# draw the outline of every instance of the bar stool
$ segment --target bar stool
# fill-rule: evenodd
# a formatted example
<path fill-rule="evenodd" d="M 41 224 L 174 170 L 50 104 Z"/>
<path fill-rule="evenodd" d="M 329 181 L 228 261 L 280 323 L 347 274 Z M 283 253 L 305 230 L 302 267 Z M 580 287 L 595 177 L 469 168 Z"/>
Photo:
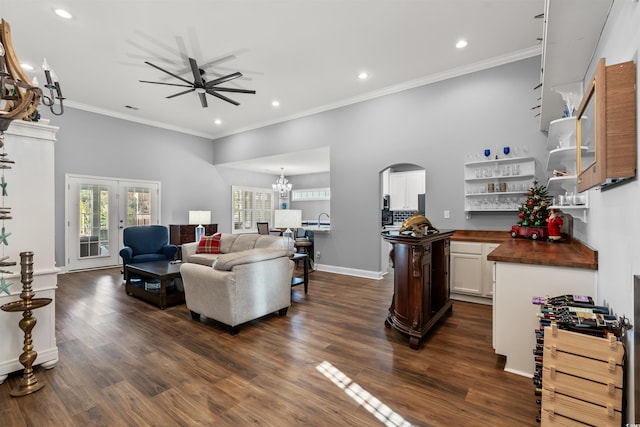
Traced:
<path fill-rule="evenodd" d="M 294 246 L 297 253 L 303 253 L 307 254 L 306 262 L 310 262 L 310 258 L 312 254 L 313 248 L 313 243 L 306 235 L 306 231 L 302 228 L 298 228 L 296 232 L 296 238 L 295 236 Z"/>

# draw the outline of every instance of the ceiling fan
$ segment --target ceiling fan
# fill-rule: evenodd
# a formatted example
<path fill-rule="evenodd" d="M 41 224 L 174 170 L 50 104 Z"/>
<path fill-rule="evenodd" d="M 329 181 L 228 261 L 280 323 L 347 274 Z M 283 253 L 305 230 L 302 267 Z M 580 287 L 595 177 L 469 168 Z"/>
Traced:
<path fill-rule="evenodd" d="M 185 84 L 158 82 L 140 80 L 140 82 L 147 83 L 173 86 L 190 88 L 166 97 L 167 98 L 172 98 L 195 91 L 199 97 L 203 108 L 208 107 L 206 97 L 206 93 L 237 106 L 240 105 L 237 101 L 231 99 L 217 92 L 227 92 L 255 94 L 255 90 L 249 90 L 217 86 L 243 76 L 239 71 L 207 82 L 204 77 L 204 70 L 199 67 L 196 60 L 188 57 L 193 75 L 194 81 L 190 82 L 178 75 L 164 69 L 147 61 L 145 63 L 184 82 Z"/>

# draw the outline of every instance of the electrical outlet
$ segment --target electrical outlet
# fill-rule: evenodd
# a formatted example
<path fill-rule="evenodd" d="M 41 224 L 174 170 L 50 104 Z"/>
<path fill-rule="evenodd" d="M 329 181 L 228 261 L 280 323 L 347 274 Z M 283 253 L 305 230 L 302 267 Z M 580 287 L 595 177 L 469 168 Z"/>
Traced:
<path fill-rule="evenodd" d="M 450 217 L 450 211 L 448 210 L 444 210 L 444 217 L 445 219 L 449 219 Z"/>
<path fill-rule="evenodd" d="M 315 258 L 318 259 L 319 259 L 321 255 L 320 251 L 316 251 Z"/>

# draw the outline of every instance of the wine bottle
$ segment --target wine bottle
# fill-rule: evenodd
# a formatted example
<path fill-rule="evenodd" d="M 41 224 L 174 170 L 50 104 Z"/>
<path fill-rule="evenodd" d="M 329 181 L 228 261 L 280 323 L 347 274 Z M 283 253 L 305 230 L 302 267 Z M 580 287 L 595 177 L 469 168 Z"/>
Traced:
<path fill-rule="evenodd" d="M 575 302 L 580 303 L 585 303 L 594 304 L 593 300 L 590 296 L 582 295 L 563 295 L 555 297 L 548 297 L 545 301 L 549 304 L 555 305 L 559 305 L 563 303 Z"/>

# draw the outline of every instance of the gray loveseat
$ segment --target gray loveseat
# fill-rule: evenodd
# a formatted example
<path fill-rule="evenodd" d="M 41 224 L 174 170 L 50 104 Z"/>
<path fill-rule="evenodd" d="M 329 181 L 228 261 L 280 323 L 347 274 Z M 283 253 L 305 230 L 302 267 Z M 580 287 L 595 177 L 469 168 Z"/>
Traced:
<path fill-rule="evenodd" d="M 231 334 L 236 334 L 239 330 L 239 325 L 275 312 L 285 316 L 291 300 L 291 282 L 294 264 L 290 259 L 286 250 L 282 249 L 282 238 L 277 236 L 247 234 L 243 235 L 221 234 L 220 254 L 196 254 L 197 243 L 190 243 L 182 246 L 183 263 L 181 269 L 186 304 L 194 319 L 199 319 L 201 315 L 229 326 Z"/>

